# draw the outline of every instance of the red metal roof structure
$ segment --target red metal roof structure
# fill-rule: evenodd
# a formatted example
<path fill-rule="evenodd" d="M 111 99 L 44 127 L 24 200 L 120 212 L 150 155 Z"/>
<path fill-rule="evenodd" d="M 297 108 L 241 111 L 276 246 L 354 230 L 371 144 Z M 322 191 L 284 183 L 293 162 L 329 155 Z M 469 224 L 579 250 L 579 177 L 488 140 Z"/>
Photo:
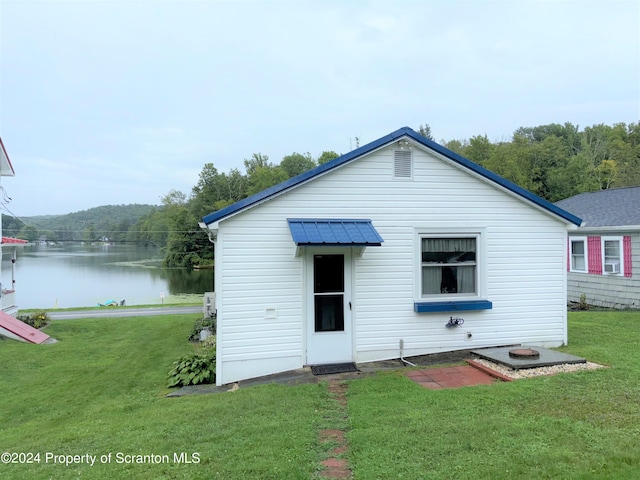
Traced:
<path fill-rule="evenodd" d="M 14 335 L 9 335 L 12 339 L 15 335 L 20 340 L 21 340 L 36 344 L 41 344 L 47 341 L 50 337 L 50 336 L 37 329 L 36 329 L 4 312 L 0 311 L 0 334 L 4 334 L 7 332 Z"/>
<path fill-rule="evenodd" d="M 16 238 L 2 236 L 1 244 L 5 245 L 8 244 L 24 244 L 29 243 L 27 242 L 29 241 Z"/>

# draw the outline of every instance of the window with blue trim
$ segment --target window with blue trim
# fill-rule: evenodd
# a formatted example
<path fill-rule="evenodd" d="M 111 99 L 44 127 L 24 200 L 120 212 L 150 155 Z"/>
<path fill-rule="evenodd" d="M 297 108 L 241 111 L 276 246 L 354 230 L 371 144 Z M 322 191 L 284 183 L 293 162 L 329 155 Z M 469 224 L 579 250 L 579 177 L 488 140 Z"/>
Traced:
<path fill-rule="evenodd" d="M 458 297 L 478 297 L 478 235 L 464 235 L 428 236 L 424 235 L 420 237 L 421 249 L 420 291 L 422 299 L 445 299 L 452 300 Z"/>

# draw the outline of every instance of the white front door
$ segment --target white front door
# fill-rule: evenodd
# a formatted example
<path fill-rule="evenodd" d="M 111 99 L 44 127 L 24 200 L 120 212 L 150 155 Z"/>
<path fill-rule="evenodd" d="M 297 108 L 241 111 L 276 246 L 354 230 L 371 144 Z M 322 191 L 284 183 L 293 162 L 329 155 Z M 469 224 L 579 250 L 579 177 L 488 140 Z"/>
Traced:
<path fill-rule="evenodd" d="M 350 249 L 334 248 L 310 251 L 307 256 L 307 365 L 314 365 L 349 362 L 353 362 L 353 348 L 351 306 L 351 258 Z"/>

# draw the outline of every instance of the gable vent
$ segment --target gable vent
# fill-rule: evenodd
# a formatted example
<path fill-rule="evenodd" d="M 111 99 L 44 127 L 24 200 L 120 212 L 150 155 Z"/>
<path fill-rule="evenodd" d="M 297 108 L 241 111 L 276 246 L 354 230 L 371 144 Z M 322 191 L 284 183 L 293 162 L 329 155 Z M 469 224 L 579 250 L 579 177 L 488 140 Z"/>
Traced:
<path fill-rule="evenodd" d="M 412 150 L 394 150 L 394 178 L 412 178 Z"/>

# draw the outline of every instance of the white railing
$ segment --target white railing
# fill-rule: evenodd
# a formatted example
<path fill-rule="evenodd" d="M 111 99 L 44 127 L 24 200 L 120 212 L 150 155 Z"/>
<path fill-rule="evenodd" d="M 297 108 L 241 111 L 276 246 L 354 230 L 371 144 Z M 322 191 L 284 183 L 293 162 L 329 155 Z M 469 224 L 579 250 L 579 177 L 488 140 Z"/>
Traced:
<path fill-rule="evenodd" d="M 1 307 L 2 305 L 2 311 L 10 311 L 16 309 L 16 295 L 15 290 L 4 290 L 1 297 L 0 302 Z"/>

